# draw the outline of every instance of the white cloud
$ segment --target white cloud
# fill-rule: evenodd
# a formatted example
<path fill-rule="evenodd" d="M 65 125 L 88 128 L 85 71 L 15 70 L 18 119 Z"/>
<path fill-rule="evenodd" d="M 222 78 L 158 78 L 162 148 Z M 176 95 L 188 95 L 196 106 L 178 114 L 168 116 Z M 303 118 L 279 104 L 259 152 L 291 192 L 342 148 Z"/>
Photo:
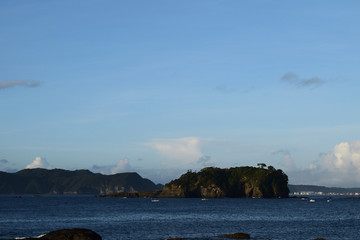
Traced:
<path fill-rule="evenodd" d="M 132 171 L 132 168 L 129 163 L 129 160 L 126 158 L 123 159 L 118 161 L 117 164 L 109 165 L 94 165 L 89 169 L 93 172 L 104 174 L 114 174 L 124 172 Z"/>
<path fill-rule="evenodd" d="M 111 168 L 111 174 L 122 173 L 120 172 L 128 171 L 130 169 L 129 160 L 127 158 L 120 160 L 117 164 L 117 165 Z"/>
<path fill-rule="evenodd" d="M 343 142 L 338 144 L 334 146 L 333 152 L 326 154 L 322 159 L 323 164 L 323 168 L 330 173 L 331 179 L 334 183 L 341 183 L 345 182 L 356 181 L 359 185 L 360 181 L 360 140 L 352 142 Z"/>
<path fill-rule="evenodd" d="M 312 184 L 330 186 L 350 187 L 359 186 L 360 182 L 360 140 L 356 141 L 350 142 L 343 142 L 335 145 L 332 152 L 324 154 L 320 154 L 320 159 L 303 169 L 294 170 L 289 172 L 291 183 L 298 184 Z"/>
<path fill-rule="evenodd" d="M 26 166 L 26 169 L 39 168 L 50 169 L 54 168 L 47 162 L 46 158 L 39 157 L 35 157 L 37 158 L 30 164 Z"/>
<path fill-rule="evenodd" d="M 204 156 L 200 149 L 200 145 L 203 139 L 196 137 L 185 137 L 187 138 L 164 139 L 155 139 L 145 145 L 150 146 L 156 150 L 159 154 L 166 158 L 166 164 L 174 167 L 179 166 L 184 166 L 195 163 Z"/>

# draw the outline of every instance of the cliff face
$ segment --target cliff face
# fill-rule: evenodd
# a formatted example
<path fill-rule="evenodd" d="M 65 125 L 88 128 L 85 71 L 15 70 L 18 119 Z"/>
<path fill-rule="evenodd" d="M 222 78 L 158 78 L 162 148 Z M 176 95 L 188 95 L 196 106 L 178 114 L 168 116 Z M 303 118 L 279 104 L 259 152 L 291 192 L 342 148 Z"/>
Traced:
<path fill-rule="evenodd" d="M 165 185 L 161 193 L 160 192 L 160 197 L 182 198 L 186 197 L 184 189 L 180 186 L 172 184 L 169 184 Z"/>
<path fill-rule="evenodd" d="M 239 167 L 235 168 L 226 169 L 212 168 L 206 168 L 197 173 L 189 171 L 178 179 L 172 181 L 164 186 L 162 193 L 159 195 L 162 197 L 191 197 L 214 198 L 230 197 L 247 198 L 276 198 L 280 197 L 284 198 L 288 197 L 289 191 L 288 186 L 287 188 L 288 179 L 287 175 L 280 170 L 277 170 L 272 167 L 268 169 L 249 167 Z"/>
<path fill-rule="evenodd" d="M 211 198 L 221 198 L 226 196 L 226 193 L 219 187 L 214 184 L 212 184 L 208 187 L 200 186 L 200 193 L 202 197 Z"/>

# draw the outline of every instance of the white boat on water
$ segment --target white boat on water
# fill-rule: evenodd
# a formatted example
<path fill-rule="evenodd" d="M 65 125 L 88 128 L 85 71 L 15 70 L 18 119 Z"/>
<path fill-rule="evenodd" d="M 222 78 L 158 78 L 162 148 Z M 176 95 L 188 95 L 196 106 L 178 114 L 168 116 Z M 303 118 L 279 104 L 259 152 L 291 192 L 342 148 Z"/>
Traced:
<path fill-rule="evenodd" d="M 314 203 L 315 201 L 315 199 L 310 199 L 309 202 Z"/>
<path fill-rule="evenodd" d="M 157 199 L 151 199 L 151 202 L 159 202 L 161 200 Z"/>

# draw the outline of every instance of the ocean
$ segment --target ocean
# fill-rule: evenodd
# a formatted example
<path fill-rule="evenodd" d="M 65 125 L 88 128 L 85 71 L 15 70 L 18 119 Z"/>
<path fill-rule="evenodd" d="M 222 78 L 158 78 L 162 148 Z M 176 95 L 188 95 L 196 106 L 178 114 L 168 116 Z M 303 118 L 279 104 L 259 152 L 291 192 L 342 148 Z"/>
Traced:
<path fill-rule="evenodd" d="M 215 237 L 221 235 L 242 232 L 250 234 L 252 239 L 266 240 L 285 239 L 307 239 L 324 238 L 328 240 L 335 239 L 360 239 L 360 199 L 354 199 L 334 198 L 330 203 L 324 198 L 316 198 L 314 202 L 294 198 L 286 199 L 163 199 L 155 201 L 145 198 L 126 199 L 122 198 L 96 198 L 90 195 L 55 195 L 23 196 L 19 199 L 9 195 L 1 195 L 0 200 L 0 239 L 37 236 L 55 230 L 66 228 L 88 228 L 98 233 L 105 240 L 139 240 L 153 240 L 173 238 L 194 239 L 222 239 Z"/>

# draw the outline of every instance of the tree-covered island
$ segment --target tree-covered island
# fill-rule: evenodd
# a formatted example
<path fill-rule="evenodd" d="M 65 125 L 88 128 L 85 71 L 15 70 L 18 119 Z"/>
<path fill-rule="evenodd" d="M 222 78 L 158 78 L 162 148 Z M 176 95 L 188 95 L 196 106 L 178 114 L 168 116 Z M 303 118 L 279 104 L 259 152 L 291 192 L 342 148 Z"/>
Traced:
<path fill-rule="evenodd" d="M 225 197 L 234 198 L 286 198 L 289 196 L 288 181 L 287 175 L 281 170 L 277 170 L 271 166 L 265 168 L 266 165 L 262 165 L 258 168 L 254 167 L 237 167 L 226 169 L 211 167 L 205 168 L 198 172 L 190 171 L 190 170 L 179 178 L 168 183 L 164 187 L 159 197 L 183 197 L 187 198 L 191 197 L 212 198 L 221 198 Z"/>

